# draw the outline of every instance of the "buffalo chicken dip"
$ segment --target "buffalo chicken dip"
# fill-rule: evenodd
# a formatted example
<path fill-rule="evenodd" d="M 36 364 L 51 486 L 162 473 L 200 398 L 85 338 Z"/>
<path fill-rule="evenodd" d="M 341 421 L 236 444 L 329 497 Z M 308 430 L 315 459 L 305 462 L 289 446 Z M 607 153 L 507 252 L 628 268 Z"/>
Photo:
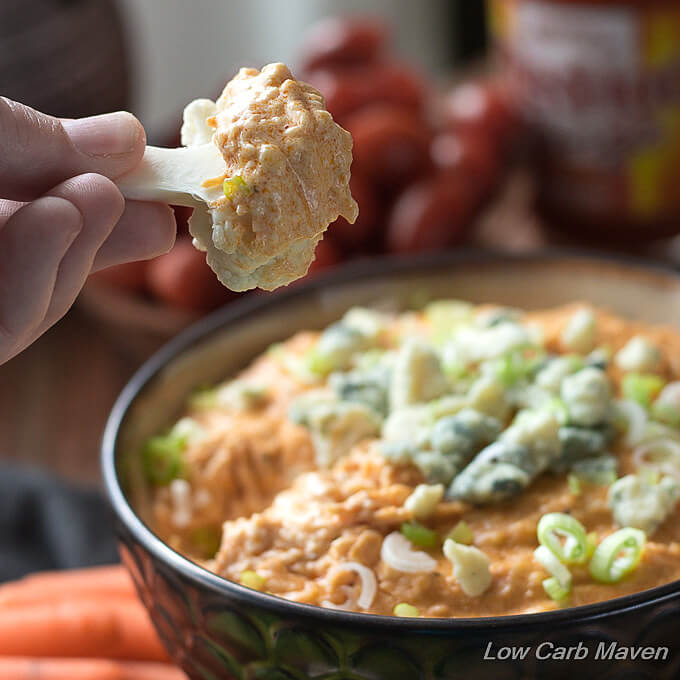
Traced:
<path fill-rule="evenodd" d="M 582 304 L 535 312 L 438 300 L 417 312 L 389 313 L 356 307 L 321 332 L 303 332 L 271 348 L 235 379 L 191 395 L 184 415 L 171 428 L 146 442 L 140 456 L 150 495 L 153 528 L 171 547 L 229 580 L 291 600 L 340 610 L 412 617 L 470 617 L 525 613 L 596 602 L 680 579 L 680 334 L 668 328 L 644 326 Z"/>

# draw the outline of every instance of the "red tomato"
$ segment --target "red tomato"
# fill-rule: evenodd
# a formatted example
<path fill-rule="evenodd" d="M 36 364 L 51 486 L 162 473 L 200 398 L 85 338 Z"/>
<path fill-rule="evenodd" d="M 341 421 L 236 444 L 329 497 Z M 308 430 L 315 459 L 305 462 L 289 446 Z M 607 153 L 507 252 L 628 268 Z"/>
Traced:
<path fill-rule="evenodd" d="M 347 128 L 354 138 L 353 154 L 354 160 L 353 166 L 359 172 L 381 185 L 390 187 L 401 186 L 422 176 L 430 167 L 429 151 L 430 134 L 420 119 L 410 112 L 394 107 L 374 106 L 356 113 L 347 120 Z"/>
<path fill-rule="evenodd" d="M 342 261 L 342 256 L 340 250 L 329 235 L 325 235 L 323 239 L 318 243 L 315 252 L 315 258 L 308 269 L 307 276 L 313 275 L 336 265 Z"/>
<path fill-rule="evenodd" d="M 375 187 L 359 173 L 353 169 L 349 184 L 351 192 L 359 207 L 359 214 L 354 224 L 350 224 L 345 218 L 341 217 L 329 226 L 329 234 L 341 244 L 345 249 L 352 251 L 360 249 L 370 241 L 375 231 L 376 226 L 378 206 L 375 194 Z"/>
<path fill-rule="evenodd" d="M 174 306 L 192 311 L 206 311 L 216 308 L 235 295 L 222 285 L 205 261 L 205 254 L 195 249 L 188 238 L 180 238 L 171 251 L 151 261 L 147 271 L 147 283 L 149 290 L 161 300 Z"/>
<path fill-rule="evenodd" d="M 471 132 L 459 133 L 450 131 L 439 134 L 433 139 L 430 150 L 433 164 L 441 170 L 448 170 L 459 171 L 469 178 L 480 195 L 488 192 L 497 184 L 502 172 L 502 162 L 501 153 L 496 144 L 486 136 Z"/>
<path fill-rule="evenodd" d="M 466 237 L 466 229 L 479 203 L 479 197 L 470 191 L 470 185 L 459 171 L 447 171 L 427 178 L 407 188 L 399 197 L 394 205 L 388 222 L 387 247 L 390 252 L 406 253 L 438 249 L 456 245 Z"/>
<path fill-rule="evenodd" d="M 344 124 L 347 116 L 366 106 L 374 104 L 387 104 L 418 112 L 422 111 L 427 89 L 422 77 L 409 66 L 394 62 L 382 62 L 351 68 L 341 68 L 317 70 L 308 74 L 307 80 L 323 94 L 327 108 L 338 122 Z"/>
<path fill-rule="evenodd" d="M 301 62 L 305 70 L 311 70 L 330 65 L 363 63 L 373 60 L 384 45 L 387 37 L 387 29 L 384 23 L 373 18 L 345 17 L 331 17 L 318 22 L 304 35 Z"/>
<path fill-rule="evenodd" d="M 90 278 L 99 284 L 108 286 L 131 292 L 140 292 L 144 289 L 145 285 L 146 270 L 148 263 L 144 261 L 139 261 L 115 265 L 92 274 Z"/>
<path fill-rule="evenodd" d="M 488 82 L 469 82 L 454 88 L 445 99 L 444 105 L 446 118 L 454 130 L 464 132 L 473 132 L 493 138 L 500 146 L 508 143 L 514 131 L 518 128 L 518 124 L 498 86 Z"/>

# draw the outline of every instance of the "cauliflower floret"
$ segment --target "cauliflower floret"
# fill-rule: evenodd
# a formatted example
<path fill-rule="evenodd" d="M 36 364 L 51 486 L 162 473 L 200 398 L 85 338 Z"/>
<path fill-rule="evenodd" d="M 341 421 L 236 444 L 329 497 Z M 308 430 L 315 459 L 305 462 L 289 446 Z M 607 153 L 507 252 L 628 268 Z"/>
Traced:
<path fill-rule="evenodd" d="M 292 401 L 288 413 L 288 418 L 294 423 L 308 427 L 311 413 L 321 405 L 327 405 L 331 406 L 337 404 L 337 399 L 331 390 L 324 388 L 304 391 Z"/>
<path fill-rule="evenodd" d="M 576 362 L 573 357 L 556 357 L 549 360 L 546 366 L 540 370 L 536 376 L 535 382 L 537 386 L 545 390 L 554 394 L 559 394 L 563 379 L 575 372 L 581 367 Z"/>
<path fill-rule="evenodd" d="M 302 239 L 283 246 L 276 255 L 258 255 L 245 249 L 233 252 L 227 252 L 223 249 L 232 247 L 227 245 L 229 228 L 223 224 L 215 224 L 209 213 L 196 207 L 189 221 L 190 232 L 193 237 L 192 243 L 197 249 L 206 253 L 206 261 L 222 283 L 231 290 L 239 292 L 259 287 L 265 290 L 272 290 L 304 276 L 313 259 L 317 244 L 321 239 L 321 234 L 306 240 Z"/>
<path fill-rule="evenodd" d="M 216 400 L 219 406 L 243 410 L 253 409 L 264 405 L 268 399 L 268 389 L 263 385 L 254 383 L 243 380 L 234 380 L 225 384 L 218 389 L 216 395 Z"/>
<path fill-rule="evenodd" d="M 602 370 L 592 367 L 587 367 L 566 378 L 561 383 L 561 395 L 569 414 L 569 423 L 587 427 L 595 426 L 606 421 L 611 411 L 611 389 L 607 376 Z"/>
<path fill-rule="evenodd" d="M 595 343 L 597 328 L 596 319 L 592 311 L 586 308 L 581 308 L 573 314 L 562 331 L 560 338 L 562 344 L 568 351 L 575 352 L 579 354 L 586 354 L 592 350 Z"/>
<path fill-rule="evenodd" d="M 623 348 L 619 350 L 615 356 L 615 362 L 620 369 L 627 372 L 650 373 L 660 370 L 663 359 L 660 351 L 657 346 L 643 336 L 633 336 Z"/>
<path fill-rule="evenodd" d="M 459 543 L 449 538 L 445 542 L 443 548 L 444 555 L 453 563 L 453 575 L 465 594 L 471 597 L 479 596 L 488 589 L 492 581 L 492 575 L 490 571 L 490 561 L 487 555 L 478 548 Z"/>
<path fill-rule="evenodd" d="M 433 422 L 433 416 L 430 410 L 424 405 L 417 405 L 403 408 L 392 411 L 383 424 L 382 433 L 382 438 L 389 442 L 413 442 L 415 448 L 427 446 L 429 439 L 431 426 Z"/>
<path fill-rule="evenodd" d="M 631 474 L 619 479 L 610 486 L 608 497 L 608 501 L 615 520 L 621 526 L 639 528 L 649 536 L 659 527 L 672 512 L 680 496 L 680 484 L 670 476 L 664 476 L 656 483 L 649 481 L 641 474 Z"/>
<path fill-rule="evenodd" d="M 520 411 L 513 424 L 502 433 L 500 438 L 503 442 L 528 448 L 535 470 L 525 470 L 530 474 L 544 470 L 549 464 L 559 456 L 561 449 L 561 443 L 559 437 L 560 423 L 556 413 L 548 409 Z"/>
<path fill-rule="evenodd" d="M 369 338 L 360 330 L 347 324 L 343 320 L 329 325 L 321 334 L 311 356 L 312 370 L 324 375 L 334 371 L 346 370 L 350 367 L 353 357 L 360 352 L 367 349 L 370 345 Z"/>
<path fill-rule="evenodd" d="M 216 110 L 216 103 L 209 99 L 198 99 L 191 102 L 185 107 L 183 115 L 183 123 L 181 129 L 181 142 L 183 146 L 196 146 L 209 143 L 211 142 L 214 134 L 214 128 L 209 125 L 207 120 L 215 114 Z"/>
<path fill-rule="evenodd" d="M 464 326 L 456 333 L 452 340 L 444 346 L 444 364 L 459 362 L 465 365 L 472 363 L 500 357 L 514 350 L 534 344 L 534 337 L 529 329 L 511 321 L 504 321 L 487 328 L 478 328 L 471 326 Z"/>
<path fill-rule="evenodd" d="M 347 326 L 360 332 L 373 344 L 377 343 L 381 335 L 386 328 L 389 320 L 388 316 L 376 310 L 362 307 L 353 307 L 347 311 L 343 317 L 342 322 Z"/>
<path fill-rule="evenodd" d="M 420 519 L 425 519 L 432 515 L 437 506 L 442 499 L 444 492 L 444 488 L 443 484 L 436 484 L 432 485 L 424 484 L 419 484 L 414 490 L 404 503 L 404 508 L 412 513 L 415 518 Z"/>
<path fill-rule="evenodd" d="M 508 401 L 508 396 L 505 385 L 498 379 L 495 376 L 486 374 L 475 380 L 468 391 L 467 400 L 469 407 L 487 415 L 492 416 L 500 420 L 504 420 L 509 412 L 510 408 Z"/>
<path fill-rule="evenodd" d="M 390 405 L 392 409 L 397 409 L 421 402 L 426 402 L 436 399 L 446 393 L 450 388 L 442 368 L 439 356 L 434 349 L 415 339 L 410 339 L 404 343 L 400 349 L 395 361 L 390 388 Z"/>
<path fill-rule="evenodd" d="M 353 446 L 362 440 L 376 436 L 380 433 L 381 421 L 379 415 L 372 410 L 360 404 L 348 402 L 324 403 L 312 408 L 307 418 L 307 426 L 310 431 L 315 448 L 317 464 L 322 467 L 328 467 L 337 460 L 348 453 Z"/>

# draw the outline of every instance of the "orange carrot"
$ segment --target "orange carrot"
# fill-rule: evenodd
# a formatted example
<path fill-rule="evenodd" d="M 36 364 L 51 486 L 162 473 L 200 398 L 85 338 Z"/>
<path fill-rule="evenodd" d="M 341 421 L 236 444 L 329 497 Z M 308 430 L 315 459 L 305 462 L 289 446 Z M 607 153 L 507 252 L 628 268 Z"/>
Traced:
<path fill-rule="evenodd" d="M 0 656 L 19 656 L 97 658 L 167 662 L 168 657 L 161 644 L 146 612 L 141 604 L 130 599 L 120 600 L 87 598 L 78 600 L 0 609 Z"/>
<path fill-rule="evenodd" d="M 0 586 L 0 612 L 6 607 L 45 603 L 56 600 L 73 599 L 85 596 L 120 598 L 136 597 L 136 592 L 131 577 L 122 565 L 79 569 L 57 572 L 42 572 L 30 575 L 20 580 Z"/>
<path fill-rule="evenodd" d="M 121 662 L 97 659 L 44 659 L 20 657 L 0 657 L 0 679 L 5 680 L 186 680 L 186 675 L 179 669 L 168 664 L 137 662 Z"/>

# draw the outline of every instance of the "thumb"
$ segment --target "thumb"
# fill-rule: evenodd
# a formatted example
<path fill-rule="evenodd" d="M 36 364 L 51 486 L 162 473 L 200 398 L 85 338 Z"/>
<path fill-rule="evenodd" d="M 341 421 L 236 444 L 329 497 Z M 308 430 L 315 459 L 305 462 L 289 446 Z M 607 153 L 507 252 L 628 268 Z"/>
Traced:
<path fill-rule="evenodd" d="M 27 201 L 37 198 L 65 180 L 86 173 L 96 173 L 114 179 L 136 166 L 143 154 L 146 140 L 143 127 L 131 113 L 119 112 L 75 120 L 60 120 L 0 96 L 0 196 L 7 199 Z"/>

